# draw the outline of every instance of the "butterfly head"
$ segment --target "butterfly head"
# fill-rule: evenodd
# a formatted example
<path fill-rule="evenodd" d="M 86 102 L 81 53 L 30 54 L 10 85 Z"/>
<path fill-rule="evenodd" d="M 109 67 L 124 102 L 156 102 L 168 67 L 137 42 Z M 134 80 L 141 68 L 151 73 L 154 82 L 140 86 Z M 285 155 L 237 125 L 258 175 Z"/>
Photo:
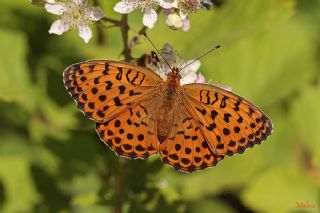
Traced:
<path fill-rule="evenodd" d="M 173 67 L 171 71 L 171 72 L 168 73 L 167 76 L 168 79 L 172 79 L 179 80 L 181 79 L 181 75 L 179 74 L 180 70 L 179 68 L 175 67 Z"/>

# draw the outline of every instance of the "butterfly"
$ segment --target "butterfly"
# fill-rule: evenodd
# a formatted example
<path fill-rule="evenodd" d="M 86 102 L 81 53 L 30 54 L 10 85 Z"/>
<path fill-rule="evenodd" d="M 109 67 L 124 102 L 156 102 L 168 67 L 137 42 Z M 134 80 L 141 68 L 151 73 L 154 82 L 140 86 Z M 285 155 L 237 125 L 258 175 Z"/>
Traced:
<path fill-rule="evenodd" d="M 227 155 L 231 156 L 236 153 L 243 153 L 245 149 L 261 143 L 270 135 L 273 127 L 270 119 L 257 107 L 247 100 L 231 92 L 212 85 L 194 83 L 182 85 L 180 83 L 181 76 L 179 67 L 173 67 L 165 80 L 148 68 L 130 63 L 105 60 L 92 60 L 74 64 L 68 67 L 63 74 L 64 84 L 68 92 L 76 102 L 79 109 L 89 118 L 96 122 L 96 130 L 103 142 L 118 155 L 132 159 L 140 158 L 144 159 L 159 153 L 163 162 L 170 165 L 180 171 L 191 172 L 214 166 Z M 143 60 L 139 63 L 144 64 Z"/>

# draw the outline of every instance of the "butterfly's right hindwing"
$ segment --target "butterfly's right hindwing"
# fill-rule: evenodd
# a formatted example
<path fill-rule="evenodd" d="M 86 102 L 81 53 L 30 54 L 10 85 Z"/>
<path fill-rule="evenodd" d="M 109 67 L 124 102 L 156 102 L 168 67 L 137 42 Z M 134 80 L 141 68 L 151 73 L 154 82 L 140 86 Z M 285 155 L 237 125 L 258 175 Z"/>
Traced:
<path fill-rule="evenodd" d="M 161 144 L 159 149 L 162 160 L 166 163 L 172 166 L 177 170 L 188 172 L 192 172 L 197 170 L 201 170 L 206 168 L 214 166 L 225 157 L 221 155 L 218 155 L 211 150 L 209 146 L 208 142 L 205 138 L 201 130 L 199 125 L 196 120 L 187 110 L 184 106 L 180 106 L 180 108 L 175 110 L 174 117 L 174 121 L 172 127 L 166 140 Z"/>

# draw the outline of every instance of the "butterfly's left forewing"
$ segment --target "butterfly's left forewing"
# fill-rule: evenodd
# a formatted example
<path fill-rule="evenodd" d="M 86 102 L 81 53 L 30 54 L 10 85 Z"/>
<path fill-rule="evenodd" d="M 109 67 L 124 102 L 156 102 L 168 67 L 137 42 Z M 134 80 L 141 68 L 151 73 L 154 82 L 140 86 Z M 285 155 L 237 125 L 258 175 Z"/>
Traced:
<path fill-rule="evenodd" d="M 271 121 L 261 110 L 245 99 L 230 92 L 211 85 L 199 84 L 188 84 L 182 86 L 184 104 L 189 111 L 196 120 L 200 127 L 212 151 L 219 155 L 232 155 L 235 153 L 242 153 L 247 148 L 259 144 L 267 138 L 271 133 L 272 129 L 272 125 Z"/>
<path fill-rule="evenodd" d="M 105 122 L 114 117 L 129 107 L 146 100 L 157 93 L 156 89 L 163 81 L 160 77 L 150 70 L 146 68 L 118 62 L 103 60 L 94 60 L 79 63 L 69 66 L 64 72 L 64 83 L 68 91 L 77 103 L 79 109 L 88 117 L 98 122 Z"/>

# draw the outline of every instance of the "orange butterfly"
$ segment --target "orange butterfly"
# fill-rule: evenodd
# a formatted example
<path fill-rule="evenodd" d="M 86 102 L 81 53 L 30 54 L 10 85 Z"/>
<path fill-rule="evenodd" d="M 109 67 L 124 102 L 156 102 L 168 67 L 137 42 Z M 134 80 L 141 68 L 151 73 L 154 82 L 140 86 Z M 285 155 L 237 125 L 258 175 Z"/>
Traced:
<path fill-rule="evenodd" d="M 162 160 L 176 169 L 182 171 L 190 172 L 214 166 L 227 155 L 232 155 L 236 153 L 243 153 L 245 149 L 261 143 L 271 134 L 272 124 L 269 118 L 257 107 L 240 96 L 212 85 L 191 83 L 193 84 L 180 85 L 180 79 L 179 68 L 173 68 L 166 81 L 165 81 L 150 69 L 144 67 L 122 62 L 103 60 L 92 60 L 71 65 L 64 72 L 64 83 L 67 90 L 71 95 L 84 115 L 96 122 L 96 129 L 102 141 L 120 156 L 133 159 L 140 158 L 146 158 L 159 152 Z"/>

